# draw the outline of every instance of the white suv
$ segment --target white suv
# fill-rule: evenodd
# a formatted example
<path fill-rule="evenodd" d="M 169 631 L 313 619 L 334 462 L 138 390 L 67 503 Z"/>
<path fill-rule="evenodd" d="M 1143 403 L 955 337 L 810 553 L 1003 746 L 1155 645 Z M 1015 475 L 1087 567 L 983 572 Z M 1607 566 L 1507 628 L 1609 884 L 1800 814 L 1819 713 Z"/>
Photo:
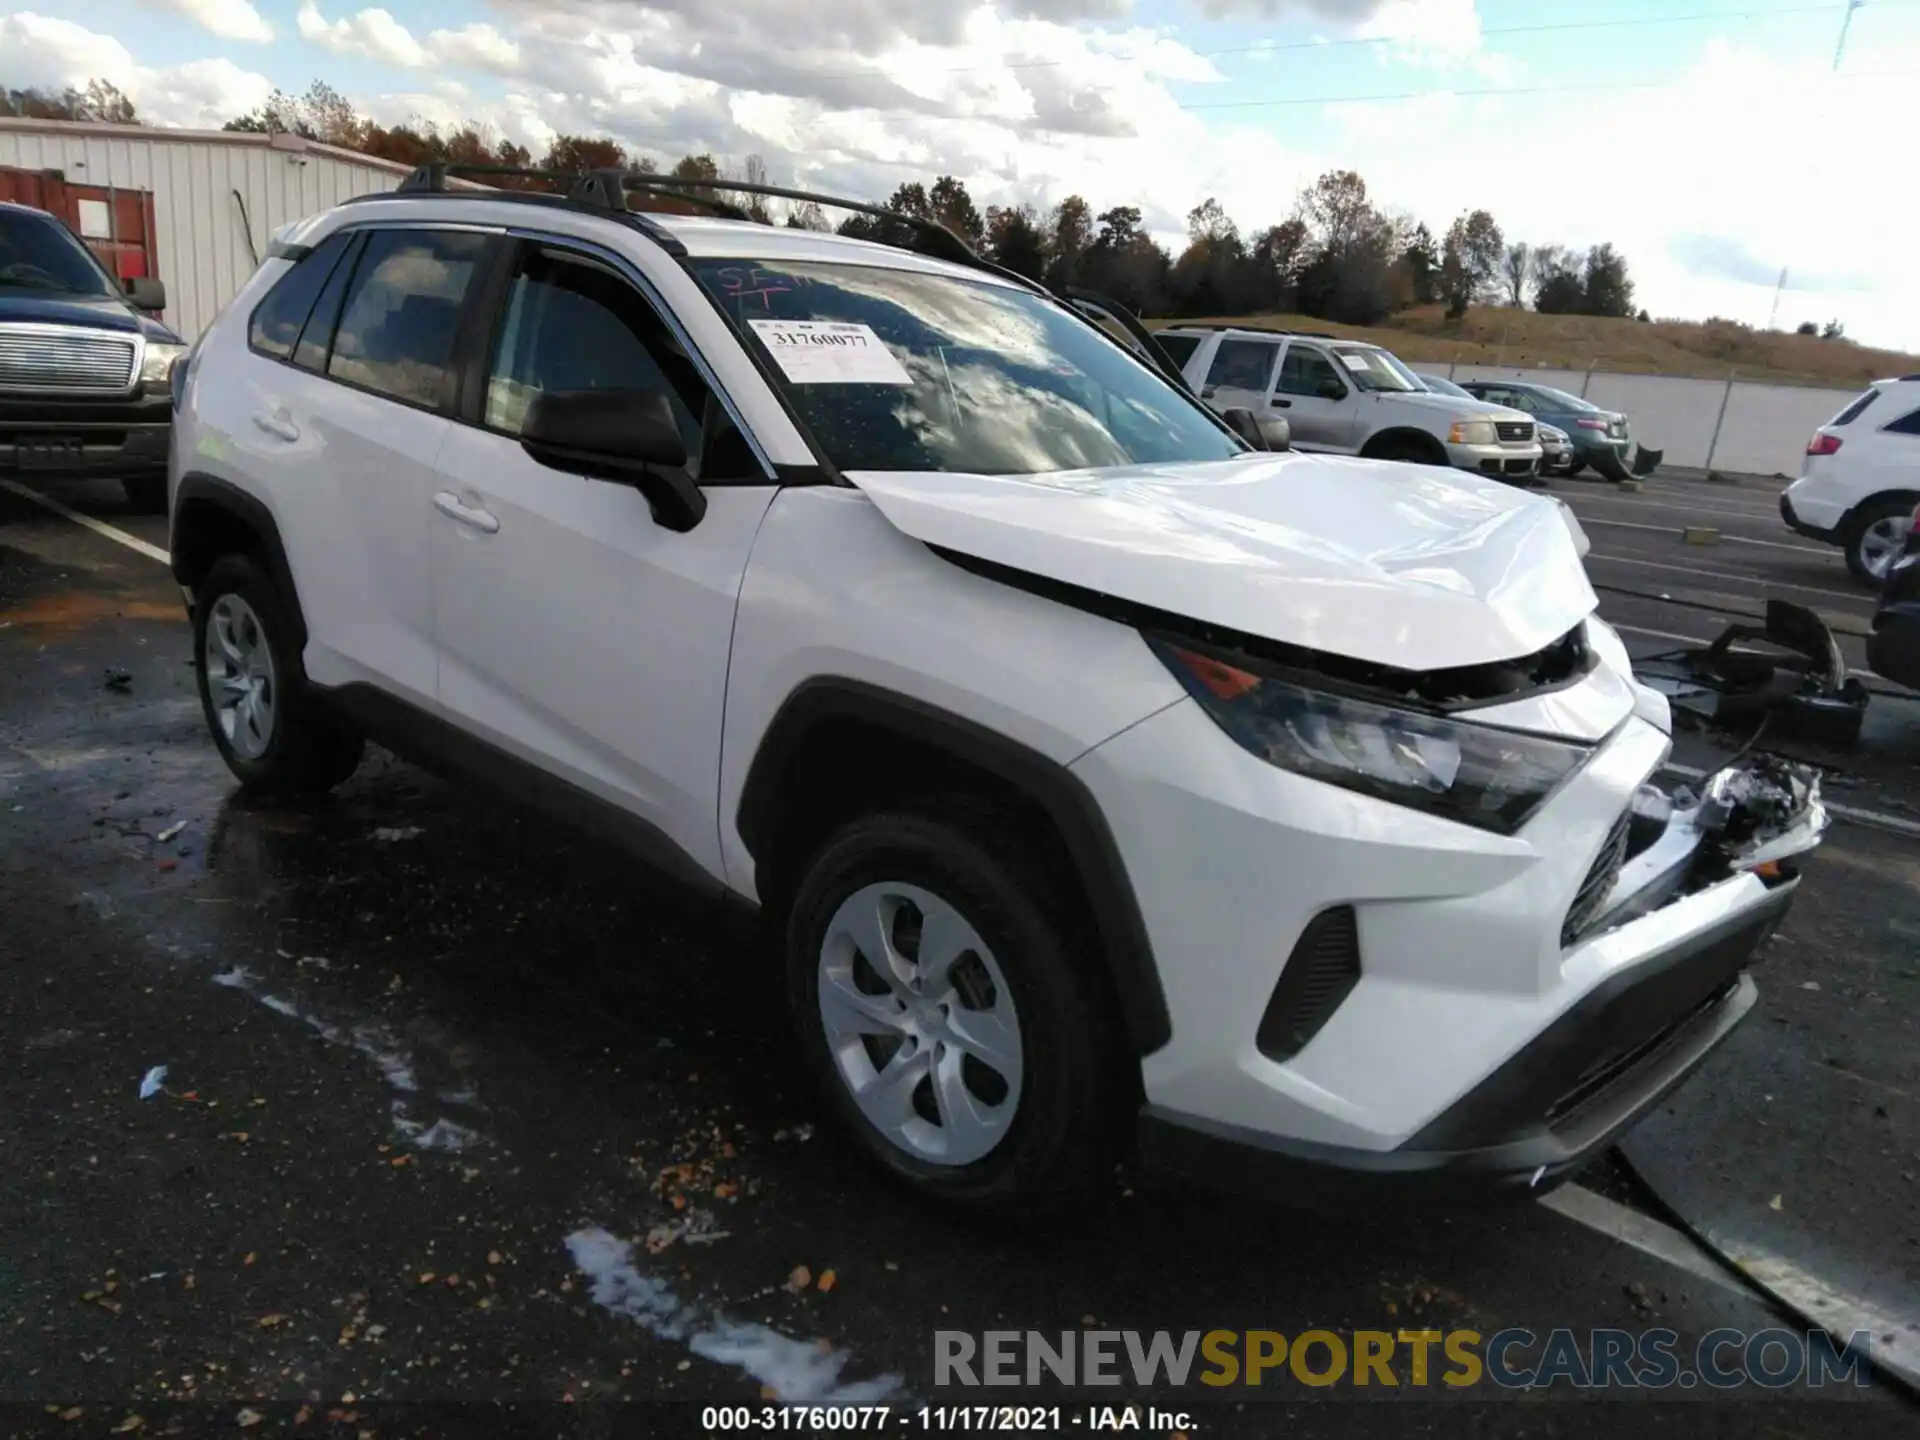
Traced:
<path fill-rule="evenodd" d="M 1849 569 L 1863 582 L 1878 587 L 1906 543 L 1913 509 L 1920 501 L 1920 374 L 1876 381 L 1815 433 L 1806 450 L 1799 478 L 1780 495 L 1780 512 L 1790 530 L 1843 547 Z"/>
<path fill-rule="evenodd" d="M 1539 475 L 1543 454 L 1532 415 L 1477 399 L 1433 392 L 1393 354 L 1378 346 L 1321 335 L 1178 325 L 1156 332 L 1155 339 L 1180 364 L 1189 383 L 1217 410 L 1245 408 L 1260 421 L 1285 420 L 1294 448 L 1460 468 L 1511 481 L 1530 481 Z"/>
<path fill-rule="evenodd" d="M 624 192 L 661 182 L 602 174 L 569 197 L 441 193 L 429 174 L 402 193 L 342 204 L 287 235 L 181 369 L 173 467 L 172 565 L 191 602 L 201 694 L 217 747 L 247 786 L 324 789 L 354 770 L 364 738 L 551 805 L 770 919 L 781 938 L 780 970 L 730 955 L 728 985 L 785 985 L 807 1064 L 850 1130 L 891 1172 L 951 1202 L 1020 1204 L 1101 1178 L 1120 1148 L 1297 1199 L 1360 1183 L 1522 1188 L 1557 1180 L 1639 1115 L 1754 1003 L 1745 959 L 1786 909 L 1825 815 L 1803 775 L 1754 763 L 1698 805 L 1649 788 L 1670 749 L 1665 702 L 1636 685 L 1550 504 L 1478 478 L 1251 450 L 1187 391 L 1042 290 L 983 263 L 936 226 L 911 227 L 917 250 L 718 218 L 628 214 Z"/>

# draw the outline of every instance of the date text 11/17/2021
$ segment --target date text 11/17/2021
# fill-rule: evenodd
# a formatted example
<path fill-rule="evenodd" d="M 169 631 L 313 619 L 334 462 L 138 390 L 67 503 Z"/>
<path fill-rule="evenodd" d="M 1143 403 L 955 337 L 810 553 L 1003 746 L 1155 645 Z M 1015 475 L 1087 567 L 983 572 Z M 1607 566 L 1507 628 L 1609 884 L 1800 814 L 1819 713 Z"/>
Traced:
<path fill-rule="evenodd" d="M 914 1409 L 882 1405 L 771 1405 L 763 1406 L 704 1406 L 701 1425 L 705 1432 L 894 1433 L 1030 1433 L 1042 1435 L 1128 1431 L 1169 1436 L 1186 1436 L 1195 1424 L 1189 1413 L 1136 1406 L 1026 1406 L 954 1405 L 924 1406 Z"/>

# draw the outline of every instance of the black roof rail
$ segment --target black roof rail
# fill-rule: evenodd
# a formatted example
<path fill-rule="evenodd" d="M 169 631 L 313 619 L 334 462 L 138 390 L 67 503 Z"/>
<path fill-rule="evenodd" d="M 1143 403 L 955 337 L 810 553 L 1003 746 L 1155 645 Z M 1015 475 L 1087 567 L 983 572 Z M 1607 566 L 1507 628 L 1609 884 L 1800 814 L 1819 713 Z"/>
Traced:
<path fill-rule="evenodd" d="M 1920 374 L 1908 374 L 1897 377 L 1898 382 L 1902 383 L 1920 381 Z"/>

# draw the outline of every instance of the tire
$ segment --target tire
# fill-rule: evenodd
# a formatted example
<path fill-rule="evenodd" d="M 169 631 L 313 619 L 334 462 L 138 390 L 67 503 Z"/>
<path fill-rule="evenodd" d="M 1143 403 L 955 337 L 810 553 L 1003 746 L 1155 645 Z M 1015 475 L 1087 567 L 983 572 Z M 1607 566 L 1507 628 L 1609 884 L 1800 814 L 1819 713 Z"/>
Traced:
<path fill-rule="evenodd" d="M 1081 1193 L 1110 1169 L 1118 1138 L 1114 1097 L 1128 1092 L 1113 1078 L 1118 1031 L 1097 981 L 1059 927 L 1066 915 L 1044 879 L 1047 865 L 1024 852 L 1019 828 L 958 797 L 923 810 L 874 814 L 847 825 L 823 846 L 799 881 L 786 921 L 785 954 L 789 998 L 806 1066 L 841 1122 L 882 1168 L 923 1195 L 962 1210 L 987 1213 L 1036 1206 Z M 985 1062 L 938 1015 L 937 987 L 976 1044 L 983 1036 L 1016 1059 L 1016 1074 Z M 944 988 L 919 967 L 921 932 L 915 915 L 948 938 L 938 949 L 955 955 Z M 886 1099 L 857 1100 L 854 1085 L 877 1086 L 888 1071 L 902 1079 Z M 948 1122 L 962 1112 L 990 1123 Z M 967 1091 L 956 1107 L 953 1085 Z"/>
<path fill-rule="evenodd" d="M 216 561 L 196 590 L 193 620 L 195 672 L 204 718 L 227 766 L 248 790 L 278 794 L 324 792 L 348 778 L 358 766 L 365 741 L 327 714 L 308 685 L 293 635 L 288 603 L 250 555 L 229 554 Z"/>
<path fill-rule="evenodd" d="M 168 480 L 164 473 L 123 477 L 121 485 L 129 505 L 136 511 L 143 514 L 165 515 L 168 511 Z"/>
<path fill-rule="evenodd" d="M 1902 552 L 1915 502 L 1897 497 L 1882 497 L 1862 504 L 1848 517 L 1844 531 L 1846 563 L 1857 580 L 1877 590 L 1884 583 L 1886 568 Z"/>

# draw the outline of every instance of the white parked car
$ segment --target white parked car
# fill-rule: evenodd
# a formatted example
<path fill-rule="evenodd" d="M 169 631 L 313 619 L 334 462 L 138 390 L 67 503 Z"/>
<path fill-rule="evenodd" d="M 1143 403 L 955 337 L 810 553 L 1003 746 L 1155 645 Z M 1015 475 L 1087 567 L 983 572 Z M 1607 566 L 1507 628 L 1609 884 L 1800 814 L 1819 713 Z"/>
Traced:
<path fill-rule="evenodd" d="M 1751 762 L 1698 802 L 1651 789 L 1671 748 L 1664 700 L 1636 684 L 1551 505 L 1473 476 L 1250 448 L 1189 393 L 1039 288 L 985 264 L 935 226 L 916 229 L 921 251 L 709 217 L 628 214 L 623 193 L 659 180 L 599 175 L 572 198 L 442 193 L 429 172 L 402 192 L 338 205 L 288 236 L 198 345 L 177 381 L 171 550 L 191 604 L 201 697 L 215 745 L 248 787 L 325 789 L 353 772 L 365 738 L 553 807 L 772 921 L 780 957 L 716 956 L 716 1004 L 749 985 L 786 988 L 805 1061 L 849 1131 L 894 1175 L 955 1204 L 1007 1208 L 1101 1180 L 1129 1138 L 1148 1160 L 1298 1200 L 1360 1186 L 1548 1186 L 1606 1144 L 1704 1056 L 1755 1001 L 1746 958 L 1786 911 L 1825 816 L 1805 776 Z"/>
<path fill-rule="evenodd" d="M 1395 356 L 1379 346 L 1322 336 L 1206 326 L 1176 325 L 1156 332 L 1155 337 L 1182 367 L 1188 381 L 1215 409 L 1248 408 L 1258 420 L 1285 419 L 1296 449 L 1459 468 L 1519 483 L 1536 478 L 1543 458 L 1532 415 L 1476 399 L 1433 392 Z"/>
<path fill-rule="evenodd" d="M 1877 381 L 1816 431 L 1805 452 L 1800 477 L 1780 495 L 1781 514 L 1790 530 L 1843 547 L 1849 569 L 1861 581 L 1878 587 L 1907 542 L 1911 514 L 1920 500 L 1920 374 Z"/>

